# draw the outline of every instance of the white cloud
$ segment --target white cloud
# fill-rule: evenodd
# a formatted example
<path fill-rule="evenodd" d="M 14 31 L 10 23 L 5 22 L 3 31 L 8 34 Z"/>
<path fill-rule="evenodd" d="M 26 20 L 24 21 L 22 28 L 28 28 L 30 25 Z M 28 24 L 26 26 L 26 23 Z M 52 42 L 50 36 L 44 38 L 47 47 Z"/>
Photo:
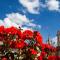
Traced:
<path fill-rule="evenodd" d="M 39 27 L 40 25 L 34 23 L 33 24 L 34 20 L 30 20 L 24 15 L 17 13 L 9 13 L 11 14 L 7 14 L 6 16 L 7 17 L 3 19 L 5 20 L 0 20 L 0 27 L 2 25 L 6 27 L 10 27 L 13 26 L 18 28 L 19 26 L 23 28 L 25 31 L 25 29 L 29 29 L 32 30 L 34 26 L 35 27 L 38 26 L 36 27 L 41 28 Z"/>
<path fill-rule="evenodd" d="M 36 27 L 36 24 L 32 23 L 29 23 L 28 26 Z"/>
<path fill-rule="evenodd" d="M 37 26 L 40 28 L 42 28 L 42 26 L 40 25 Z"/>
<path fill-rule="evenodd" d="M 8 18 L 4 18 L 4 25 L 5 27 L 9 27 L 13 26 L 18 28 L 20 26 L 18 25 L 14 22 L 13 22 Z"/>
<path fill-rule="evenodd" d="M 36 27 L 41 28 L 41 26 L 32 22 L 34 22 L 34 20 L 30 20 L 24 15 L 22 15 L 18 13 L 10 13 L 12 14 L 7 14 L 7 19 L 8 17 L 10 21 L 17 24 L 14 25 L 18 24 L 16 25 L 18 25 L 22 27 L 24 25 L 30 27 Z"/>
<path fill-rule="evenodd" d="M 40 7 L 39 0 L 19 0 L 20 3 L 26 8 L 29 13 L 35 14 L 39 14 L 39 9 Z"/>
<path fill-rule="evenodd" d="M 59 10 L 60 6 L 60 2 L 57 0 L 46 0 L 46 5 L 49 10 L 53 11 L 56 10 L 54 11 L 59 11 L 60 9 Z"/>
<path fill-rule="evenodd" d="M 25 11 L 28 11 L 30 13 L 35 14 L 39 14 L 41 9 L 44 9 L 45 8 L 51 11 L 56 11 L 60 12 L 60 1 L 58 0 L 45 0 L 45 3 L 41 2 L 41 0 L 19 0 L 19 3 L 22 4 L 23 7 L 25 7 Z M 23 12 L 25 13 L 27 12 Z"/>
<path fill-rule="evenodd" d="M 1 19 L 0 21 L 0 26 L 3 25 L 4 25 L 4 23 Z"/>
<path fill-rule="evenodd" d="M 17 13 L 12 13 L 10 14 L 5 15 L 13 22 L 16 22 L 18 24 L 24 22 L 28 23 L 29 22 L 31 21 L 24 15 Z"/>
<path fill-rule="evenodd" d="M 55 47 L 57 46 L 57 37 L 53 37 L 55 38 L 52 38 L 52 42 Z"/>
<path fill-rule="evenodd" d="M 41 25 L 36 24 L 32 23 L 29 23 L 28 27 L 29 26 L 41 28 Z"/>
<path fill-rule="evenodd" d="M 22 27 L 23 30 L 21 31 L 24 31 L 28 29 L 29 30 L 33 31 L 33 29 L 28 27 Z"/>

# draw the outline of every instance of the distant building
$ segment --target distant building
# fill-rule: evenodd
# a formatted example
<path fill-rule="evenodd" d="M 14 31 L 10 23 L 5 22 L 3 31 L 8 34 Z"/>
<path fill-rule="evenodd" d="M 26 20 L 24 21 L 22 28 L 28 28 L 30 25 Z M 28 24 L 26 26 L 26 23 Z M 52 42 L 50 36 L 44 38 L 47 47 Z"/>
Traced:
<path fill-rule="evenodd" d="M 59 55 L 60 57 L 60 31 L 57 31 L 57 55 Z"/>
<path fill-rule="evenodd" d="M 57 34 L 57 46 L 60 46 L 60 31 L 58 31 Z"/>
<path fill-rule="evenodd" d="M 47 44 L 52 45 L 52 42 L 49 36 L 48 37 Z"/>

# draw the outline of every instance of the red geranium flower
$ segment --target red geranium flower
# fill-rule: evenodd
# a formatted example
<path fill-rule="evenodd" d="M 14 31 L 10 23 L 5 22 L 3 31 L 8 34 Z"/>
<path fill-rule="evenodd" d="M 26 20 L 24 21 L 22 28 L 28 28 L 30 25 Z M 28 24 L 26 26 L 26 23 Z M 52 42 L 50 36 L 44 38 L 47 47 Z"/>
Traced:
<path fill-rule="evenodd" d="M 43 58 L 45 57 L 47 53 L 43 51 L 42 50 L 41 55 Z"/>
<path fill-rule="evenodd" d="M 60 56 L 56 56 L 56 60 L 60 60 Z"/>
<path fill-rule="evenodd" d="M 37 51 L 33 49 L 30 48 L 30 50 L 31 54 L 35 54 L 33 55 L 37 54 Z"/>
<path fill-rule="evenodd" d="M 25 46 L 25 45 L 24 41 L 20 41 L 16 43 L 16 48 L 21 49 Z"/>
<path fill-rule="evenodd" d="M 44 51 L 45 47 L 45 44 L 43 42 L 41 46 L 43 51 Z"/>
<path fill-rule="evenodd" d="M 45 47 L 49 49 L 52 47 L 48 44 L 45 44 Z"/>
<path fill-rule="evenodd" d="M 34 31 L 34 35 L 33 35 L 35 39 L 36 41 L 37 39 L 37 41 L 41 46 L 42 42 L 42 37 L 40 33 L 36 31 Z"/>
<path fill-rule="evenodd" d="M 52 46 L 51 45 L 50 50 L 53 52 L 57 51 L 56 48 L 57 47 Z"/>
<path fill-rule="evenodd" d="M 18 38 L 22 38 L 22 32 L 19 30 L 17 30 L 17 35 L 20 37 Z"/>
<path fill-rule="evenodd" d="M 6 28 L 5 31 L 7 33 L 13 34 L 17 34 L 17 28 L 13 27 L 9 27 L 11 28 Z"/>
<path fill-rule="evenodd" d="M 17 28 L 13 27 L 11 27 L 10 30 L 12 34 L 17 34 Z"/>
<path fill-rule="evenodd" d="M 16 41 L 10 41 L 9 45 L 10 45 L 11 48 L 16 48 Z"/>
<path fill-rule="evenodd" d="M 38 58 L 38 60 L 43 60 L 41 54 Z"/>
<path fill-rule="evenodd" d="M 5 28 L 5 32 L 8 33 L 10 32 L 10 28 Z"/>
<path fill-rule="evenodd" d="M 3 57 L 2 60 L 7 60 L 7 58 Z"/>
<path fill-rule="evenodd" d="M 48 56 L 48 60 L 56 60 L 56 56 Z"/>
<path fill-rule="evenodd" d="M 10 46 L 11 48 L 11 46 L 13 43 L 14 42 L 10 40 L 8 43 Z"/>
<path fill-rule="evenodd" d="M 29 30 L 25 30 L 23 33 L 23 37 L 21 38 L 25 39 L 29 39 L 33 37 L 33 32 Z"/>
<path fill-rule="evenodd" d="M 4 26 L 0 26 L 0 33 L 4 31 Z"/>

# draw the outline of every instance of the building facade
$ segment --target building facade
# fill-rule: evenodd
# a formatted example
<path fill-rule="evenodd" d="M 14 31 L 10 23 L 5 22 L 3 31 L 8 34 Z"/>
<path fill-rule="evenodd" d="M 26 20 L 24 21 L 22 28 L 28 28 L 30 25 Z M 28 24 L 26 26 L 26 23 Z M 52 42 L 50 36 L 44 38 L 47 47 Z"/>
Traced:
<path fill-rule="evenodd" d="M 57 31 L 57 55 L 59 55 L 60 57 L 60 31 Z"/>

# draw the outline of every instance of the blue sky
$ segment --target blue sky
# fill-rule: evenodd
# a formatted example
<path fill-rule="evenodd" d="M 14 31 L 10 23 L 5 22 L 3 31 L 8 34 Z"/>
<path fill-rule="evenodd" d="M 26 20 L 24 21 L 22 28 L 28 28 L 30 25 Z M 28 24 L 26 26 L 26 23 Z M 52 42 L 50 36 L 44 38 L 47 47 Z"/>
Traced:
<path fill-rule="evenodd" d="M 42 34 L 44 41 L 46 41 L 49 33 L 50 36 L 52 38 L 56 36 L 56 32 L 59 30 L 60 30 L 60 4 L 59 5 L 56 5 L 56 6 L 59 6 L 58 8 L 57 7 L 55 8 L 55 5 L 53 6 L 55 9 L 53 9 L 51 8 L 52 6 L 48 6 L 48 4 L 47 4 L 49 1 L 46 0 L 41 0 L 39 1 L 39 6 L 38 6 L 39 9 L 37 10 L 38 12 L 35 13 L 35 12 L 33 12 L 33 10 L 29 11 L 29 9 L 28 9 L 29 7 L 24 6 L 24 3 L 20 3 L 21 1 L 18 0 L 0 0 L 0 20 L 4 20 L 4 18 L 6 18 L 7 17 L 6 14 L 11 14 L 11 13 L 19 13 L 19 14 L 25 15 L 29 20 L 32 20 L 33 19 L 34 21 L 32 22 L 37 25 L 37 26 L 40 25 L 41 26 L 41 28 L 37 27 L 33 29 L 36 29 L 36 30 L 40 31 L 41 34 Z M 58 3 L 60 3 L 60 1 L 58 0 Z M 32 0 L 29 0 L 32 1 Z M 56 0 L 55 0 L 56 1 Z M 23 2 L 23 1 L 22 1 Z M 47 1 L 47 2 L 46 2 Z M 53 5 L 53 4 L 52 4 Z M 37 9 L 37 8 L 36 9 Z"/>

